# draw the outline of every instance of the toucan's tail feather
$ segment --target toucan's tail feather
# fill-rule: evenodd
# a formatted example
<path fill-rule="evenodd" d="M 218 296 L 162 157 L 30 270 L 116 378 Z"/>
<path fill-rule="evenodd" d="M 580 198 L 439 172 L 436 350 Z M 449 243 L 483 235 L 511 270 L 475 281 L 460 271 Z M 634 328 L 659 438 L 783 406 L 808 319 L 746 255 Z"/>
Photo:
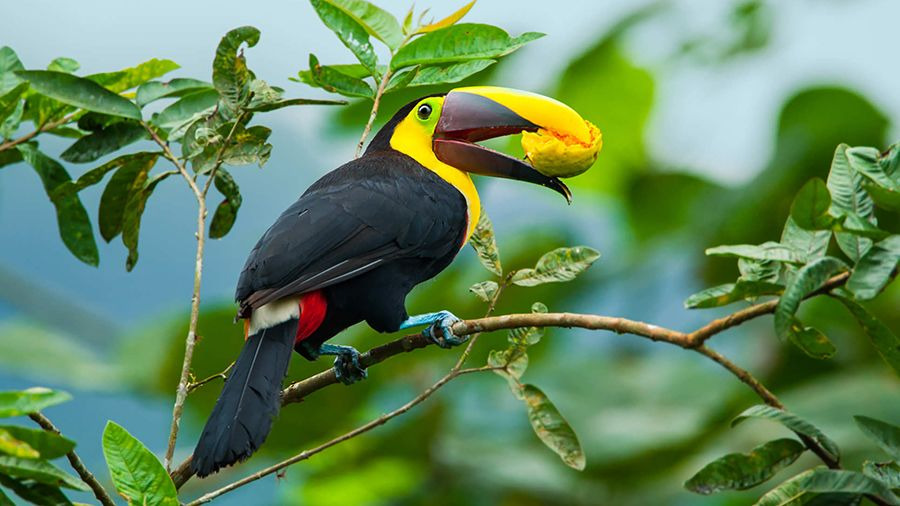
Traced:
<path fill-rule="evenodd" d="M 225 384 L 194 451 L 191 467 L 198 476 L 203 477 L 247 458 L 264 442 L 278 413 L 281 401 L 280 394 L 283 380 L 287 372 L 298 324 L 298 320 L 294 319 L 260 331 L 248 338 Z"/>

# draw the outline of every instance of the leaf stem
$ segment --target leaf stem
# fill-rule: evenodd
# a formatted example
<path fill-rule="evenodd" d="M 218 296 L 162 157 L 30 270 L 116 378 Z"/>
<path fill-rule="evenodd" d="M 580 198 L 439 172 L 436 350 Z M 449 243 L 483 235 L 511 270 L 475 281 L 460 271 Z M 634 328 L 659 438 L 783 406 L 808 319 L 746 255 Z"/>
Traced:
<path fill-rule="evenodd" d="M 98 501 L 104 506 L 115 506 L 115 503 L 103 486 L 99 482 L 94 475 L 90 472 L 76 453 L 72 450 L 66 454 L 71 466 L 86 484 L 90 487 Z M 61 435 L 60 430 L 45 416 L 41 412 L 36 412 L 28 415 L 30 419 L 35 422 L 46 431 L 57 435 Z"/>

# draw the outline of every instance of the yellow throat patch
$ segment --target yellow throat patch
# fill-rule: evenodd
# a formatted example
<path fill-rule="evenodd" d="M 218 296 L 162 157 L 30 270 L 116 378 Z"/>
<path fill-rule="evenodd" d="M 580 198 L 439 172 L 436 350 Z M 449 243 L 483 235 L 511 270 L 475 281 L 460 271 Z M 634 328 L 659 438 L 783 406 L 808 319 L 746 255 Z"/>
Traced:
<path fill-rule="evenodd" d="M 427 132 L 424 127 L 414 116 L 416 112 L 415 107 L 409 115 L 397 124 L 390 141 L 390 145 L 393 149 L 409 156 L 422 165 L 436 174 L 457 189 L 465 198 L 467 205 L 467 213 L 468 221 L 465 238 L 463 244 L 467 241 L 473 232 L 479 220 L 481 207 L 480 199 L 470 175 L 465 172 L 438 160 L 433 151 L 431 133 Z"/>

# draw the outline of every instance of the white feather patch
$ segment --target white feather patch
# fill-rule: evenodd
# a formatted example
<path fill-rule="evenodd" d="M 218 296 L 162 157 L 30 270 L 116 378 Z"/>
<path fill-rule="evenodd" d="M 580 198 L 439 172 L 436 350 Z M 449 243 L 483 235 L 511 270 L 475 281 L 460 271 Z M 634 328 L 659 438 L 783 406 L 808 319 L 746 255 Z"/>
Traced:
<path fill-rule="evenodd" d="M 256 309 L 252 314 L 250 318 L 249 331 L 249 335 L 255 335 L 260 329 L 269 328 L 285 321 L 299 318 L 299 298 L 285 298 L 265 304 Z"/>

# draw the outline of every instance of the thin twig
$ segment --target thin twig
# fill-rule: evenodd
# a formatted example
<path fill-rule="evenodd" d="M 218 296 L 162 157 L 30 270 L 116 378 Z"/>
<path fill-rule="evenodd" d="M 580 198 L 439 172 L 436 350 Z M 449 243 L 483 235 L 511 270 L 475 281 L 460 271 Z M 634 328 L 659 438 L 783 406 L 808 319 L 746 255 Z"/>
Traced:
<path fill-rule="evenodd" d="M 235 362 L 231 362 L 223 371 L 219 372 L 201 380 L 189 383 L 187 387 L 188 393 L 192 392 L 198 388 L 215 380 L 221 378 L 222 380 L 226 380 L 228 374 L 234 366 Z"/>
<path fill-rule="evenodd" d="M 81 111 L 76 111 L 76 112 L 66 116 L 54 122 L 49 123 L 40 127 L 29 133 L 22 136 L 22 137 L 12 140 L 0 144 L 0 152 L 7 150 L 30 140 L 40 134 L 48 131 L 70 122 Z"/>
<path fill-rule="evenodd" d="M 65 454 L 71 466 L 86 484 L 90 487 L 98 501 L 104 506 L 115 506 L 115 503 L 108 493 L 91 472 L 87 468 L 77 454 L 73 450 Z M 27 416 L 34 421 L 46 431 L 59 435 L 61 435 L 59 430 L 47 417 L 37 411 Z"/>
<path fill-rule="evenodd" d="M 165 157 L 171 161 L 181 174 L 188 184 L 198 202 L 202 201 L 203 193 L 189 173 L 185 166 L 173 153 L 166 142 L 162 140 L 153 128 L 147 123 L 142 121 L 141 124 L 148 132 L 155 143 L 160 146 L 163 151 Z"/>
<path fill-rule="evenodd" d="M 193 178 L 189 174 L 186 168 L 172 152 L 167 144 L 163 141 L 148 123 L 141 123 L 150 134 L 152 139 L 162 148 L 165 155 L 176 167 L 188 184 L 195 196 L 198 206 L 196 239 L 197 243 L 195 261 L 194 280 L 191 301 L 191 310 L 188 333 L 186 338 L 183 364 L 177 389 L 164 464 L 166 470 L 170 470 L 184 405 L 187 396 L 192 358 L 197 339 L 197 331 L 199 318 L 200 296 L 207 211 L 204 191 L 200 190 Z"/>
<path fill-rule="evenodd" d="M 775 312 L 779 299 L 775 299 L 752 306 L 715 320 L 692 332 L 687 336 L 692 346 L 700 346 L 708 339 L 714 335 L 762 315 Z M 845 284 L 850 276 L 848 271 L 829 278 L 819 289 L 808 294 L 804 299 L 810 298 L 830 291 Z"/>
<path fill-rule="evenodd" d="M 373 101 L 373 105 L 369 117 L 357 146 L 355 158 L 359 158 L 361 156 L 363 147 L 377 116 L 381 98 L 385 90 L 389 80 L 392 75 L 392 71 L 388 68 L 382 78 L 376 91 Z"/>

